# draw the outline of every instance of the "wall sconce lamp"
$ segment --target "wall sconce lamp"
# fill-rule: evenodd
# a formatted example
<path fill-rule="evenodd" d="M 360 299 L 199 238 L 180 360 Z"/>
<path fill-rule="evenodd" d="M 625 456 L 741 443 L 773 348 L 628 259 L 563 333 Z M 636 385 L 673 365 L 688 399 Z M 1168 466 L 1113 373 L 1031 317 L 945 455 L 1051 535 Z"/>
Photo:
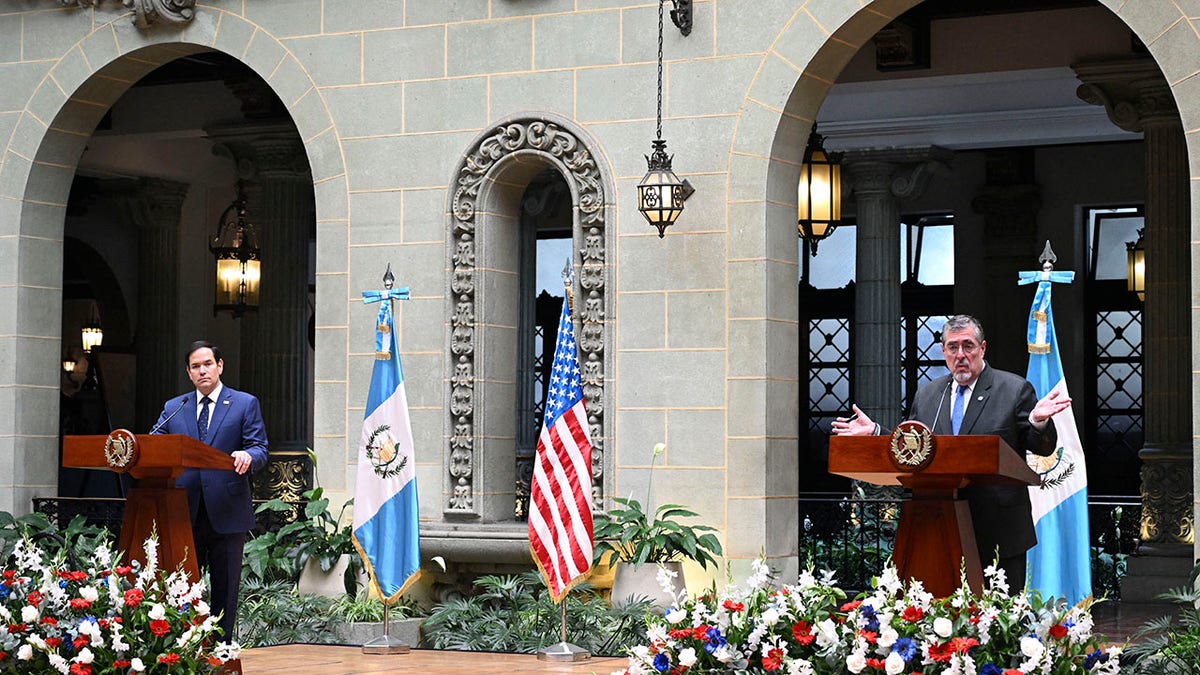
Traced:
<path fill-rule="evenodd" d="M 1127 242 L 1127 287 L 1130 292 L 1135 292 L 1140 300 L 1144 302 L 1145 296 L 1145 251 L 1143 237 L 1145 228 L 1139 228 L 1137 232 L 1138 236 L 1136 241 Z"/>
<path fill-rule="evenodd" d="M 68 355 L 64 355 L 62 366 L 63 372 L 70 376 L 74 373 L 77 365 L 76 360 L 72 358 Z"/>
<path fill-rule="evenodd" d="M 248 310 L 258 310 L 261 275 L 260 251 L 256 227 L 246 220 L 246 198 L 239 180 L 237 197 L 222 214 L 210 245 L 210 250 L 216 258 L 216 290 L 214 304 L 214 315 L 221 311 L 229 311 L 235 319 Z"/>
<path fill-rule="evenodd" d="M 798 228 L 800 236 L 810 243 L 812 256 L 816 256 L 819 241 L 829 237 L 840 223 L 841 215 L 841 153 L 827 153 L 823 146 L 823 137 L 818 133 L 814 124 L 804 155 L 798 187 Z"/>
<path fill-rule="evenodd" d="M 652 143 L 652 153 L 646 156 L 648 171 L 638 185 L 638 209 L 650 224 L 656 227 L 660 238 L 664 237 L 666 228 L 673 224 L 683 211 L 685 201 L 695 192 L 689 181 L 679 179 L 672 169 L 673 155 L 667 155 L 666 141 L 662 140 L 663 53 L 664 4 L 667 0 L 659 0 L 658 11 L 657 114 L 656 138 Z M 671 19 L 684 36 L 690 35 L 692 26 L 692 0 L 669 0 L 672 4 Z"/>

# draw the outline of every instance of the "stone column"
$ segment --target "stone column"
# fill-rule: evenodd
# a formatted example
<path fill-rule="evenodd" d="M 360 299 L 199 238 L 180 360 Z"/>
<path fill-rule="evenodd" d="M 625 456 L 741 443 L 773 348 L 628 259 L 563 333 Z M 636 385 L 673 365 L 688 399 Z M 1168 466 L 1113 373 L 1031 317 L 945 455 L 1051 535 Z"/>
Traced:
<path fill-rule="evenodd" d="M 938 164 L 949 159 L 950 153 L 942 148 L 926 147 L 913 149 L 848 151 L 843 160 L 843 171 L 854 195 L 857 231 L 856 294 L 854 323 L 855 331 L 854 397 L 857 404 L 869 417 L 888 430 L 898 422 L 901 397 L 901 334 L 900 221 L 902 200 L 918 196 L 926 187 L 930 176 Z"/>
<path fill-rule="evenodd" d="M 243 325 L 241 377 L 242 387 L 259 398 L 272 452 L 302 450 L 311 445 L 311 421 L 308 325 L 310 310 L 308 299 L 308 272 L 309 242 L 316 227 L 311 177 L 300 139 L 293 138 L 259 138 L 250 142 L 257 174 L 257 189 L 247 189 L 247 198 L 253 200 L 247 210 L 256 217 L 259 228 L 262 266 L 259 310 Z"/>
<path fill-rule="evenodd" d="M 1191 389 L 1189 186 L 1186 146 L 1180 118 L 1167 83 L 1151 58 L 1073 65 L 1082 84 L 1076 93 L 1085 101 L 1105 107 L 1113 123 L 1129 131 L 1143 133 L 1146 176 L 1145 231 L 1146 290 L 1143 313 L 1143 372 L 1144 446 L 1142 452 L 1142 553 L 1181 560 L 1177 571 L 1187 575 L 1194 543 Z M 1154 576 L 1171 576 L 1156 569 Z"/>
<path fill-rule="evenodd" d="M 178 380 L 183 367 L 179 331 L 178 311 L 180 300 L 178 278 L 179 232 L 182 207 L 189 188 L 187 184 L 159 179 L 144 178 L 136 181 L 121 181 L 118 199 L 127 215 L 138 228 L 138 278 L 137 319 L 135 336 L 136 356 L 136 424 L 139 429 L 148 429 L 155 421 L 164 401 L 178 393 Z"/>
<path fill-rule="evenodd" d="M 961 311 L 975 315 L 984 327 L 988 344 L 987 354 L 989 363 L 1014 372 L 1024 372 L 1028 357 L 1025 349 L 1029 296 L 1017 291 L 1017 276 L 1042 252 L 1042 243 L 1037 241 L 1037 214 L 1040 209 L 1040 188 L 1034 183 L 1033 153 L 1031 149 L 989 151 L 986 157 L 986 183 L 972 200 L 972 209 L 983 217 L 985 246 L 983 252 L 985 290 L 966 299 Z"/>

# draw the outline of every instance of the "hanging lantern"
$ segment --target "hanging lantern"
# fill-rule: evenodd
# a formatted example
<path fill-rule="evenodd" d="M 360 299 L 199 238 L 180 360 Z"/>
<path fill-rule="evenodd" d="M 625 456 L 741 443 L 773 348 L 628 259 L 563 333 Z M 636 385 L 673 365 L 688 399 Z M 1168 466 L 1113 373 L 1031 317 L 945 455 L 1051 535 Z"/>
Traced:
<path fill-rule="evenodd" d="M 812 255 L 816 256 L 818 243 L 832 234 L 841 221 L 841 153 L 826 153 L 823 144 L 823 137 L 818 134 L 814 125 L 803 160 L 798 187 L 798 227 L 800 236 L 810 243 Z"/>
<path fill-rule="evenodd" d="M 663 81 L 663 54 L 664 0 L 660 0 L 658 8 L 658 51 L 656 139 L 652 141 L 652 153 L 647 157 L 648 171 L 637 187 L 638 199 L 638 209 L 652 226 L 656 227 L 660 239 L 664 237 L 666 228 L 673 224 L 683 211 L 684 203 L 695 191 L 686 180 L 681 181 L 672 169 L 672 156 L 666 153 L 666 141 L 662 139 Z M 672 20 L 685 37 L 690 34 L 692 26 L 692 0 L 671 0 L 673 7 L 671 14 Z"/>
<path fill-rule="evenodd" d="M 1145 300 L 1145 251 L 1143 239 L 1144 228 L 1139 228 L 1137 241 L 1126 242 L 1127 250 L 1127 287 L 1130 292 L 1135 292 L 1141 302 Z"/>
<path fill-rule="evenodd" d="M 256 228 L 246 220 L 246 198 L 239 184 L 238 196 L 222 214 L 217 230 L 210 244 L 210 250 L 216 258 L 216 290 L 214 304 L 214 314 L 221 311 L 229 311 L 236 318 L 248 310 L 258 310 L 261 275 L 260 251 Z"/>
<path fill-rule="evenodd" d="M 103 330 L 98 318 L 93 311 L 93 316 L 81 326 L 81 339 L 84 352 L 90 355 L 93 350 L 102 346 L 103 340 Z"/>
<path fill-rule="evenodd" d="M 674 223 L 682 212 L 684 207 L 684 202 L 691 192 L 690 187 L 672 171 L 672 157 L 666 154 L 666 141 L 660 139 L 652 141 L 653 153 L 647 157 L 648 172 L 637 186 L 638 194 L 638 209 L 652 226 L 656 226 L 660 239 L 664 236 L 666 228 Z"/>

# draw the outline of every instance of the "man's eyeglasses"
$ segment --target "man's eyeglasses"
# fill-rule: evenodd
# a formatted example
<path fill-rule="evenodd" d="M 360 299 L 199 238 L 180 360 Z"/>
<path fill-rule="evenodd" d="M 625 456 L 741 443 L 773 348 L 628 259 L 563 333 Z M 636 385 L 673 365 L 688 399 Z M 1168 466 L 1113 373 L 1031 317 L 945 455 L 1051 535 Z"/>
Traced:
<path fill-rule="evenodd" d="M 979 345 L 973 342 L 956 343 L 942 344 L 943 352 L 951 355 L 960 353 L 964 355 L 972 355 L 979 347 Z"/>

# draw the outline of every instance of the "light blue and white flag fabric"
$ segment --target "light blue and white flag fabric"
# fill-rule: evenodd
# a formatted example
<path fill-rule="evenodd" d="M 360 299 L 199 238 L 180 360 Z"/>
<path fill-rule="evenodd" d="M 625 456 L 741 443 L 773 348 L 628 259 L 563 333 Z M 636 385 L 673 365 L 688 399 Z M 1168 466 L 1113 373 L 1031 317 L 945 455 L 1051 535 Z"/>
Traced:
<path fill-rule="evenodd" d="M 1029 491 L 1038 544 L 1027 552 L 1029 588 L 1039 590 L 1044 597 L 1059 597 L 1074 605 L 1091 595 L 1091 571 L 1086 467 L 1084 454 L 1072 408 L 1068 407 L 1053 418 L 1058 440 L 1058 449 L 1049 457 L 1027 456 L 1030 465 L 1041 479 L 1040 485 L 1030 486 Z M 1054 328 L 1051 305 L 1052 283 L 1070 283 L 1075 273 L 1062 271 L 1019 272 L 1019 285 L 1038 283 L 1029 318 L 1027 342 L 1030 355 L 1027 378 L 1033 385 L 1039 399 L 1058 389 L 1061 396 L 1069 396 Z"/>
<path fill-rule="evenodd" d="M 358 452 L 358 466 L 353 519 L 353 540 L 368 572 L 371 590 L 390 605 L 419 577 L 419 516 L 413 440 L 401 366 L 396 346 L 392 301 L 409 299 L 409 288 L 405 288 L 363 292 L 363 304 L 380 302 L 376 331 L 374 368 L 370 384 Z"/>

